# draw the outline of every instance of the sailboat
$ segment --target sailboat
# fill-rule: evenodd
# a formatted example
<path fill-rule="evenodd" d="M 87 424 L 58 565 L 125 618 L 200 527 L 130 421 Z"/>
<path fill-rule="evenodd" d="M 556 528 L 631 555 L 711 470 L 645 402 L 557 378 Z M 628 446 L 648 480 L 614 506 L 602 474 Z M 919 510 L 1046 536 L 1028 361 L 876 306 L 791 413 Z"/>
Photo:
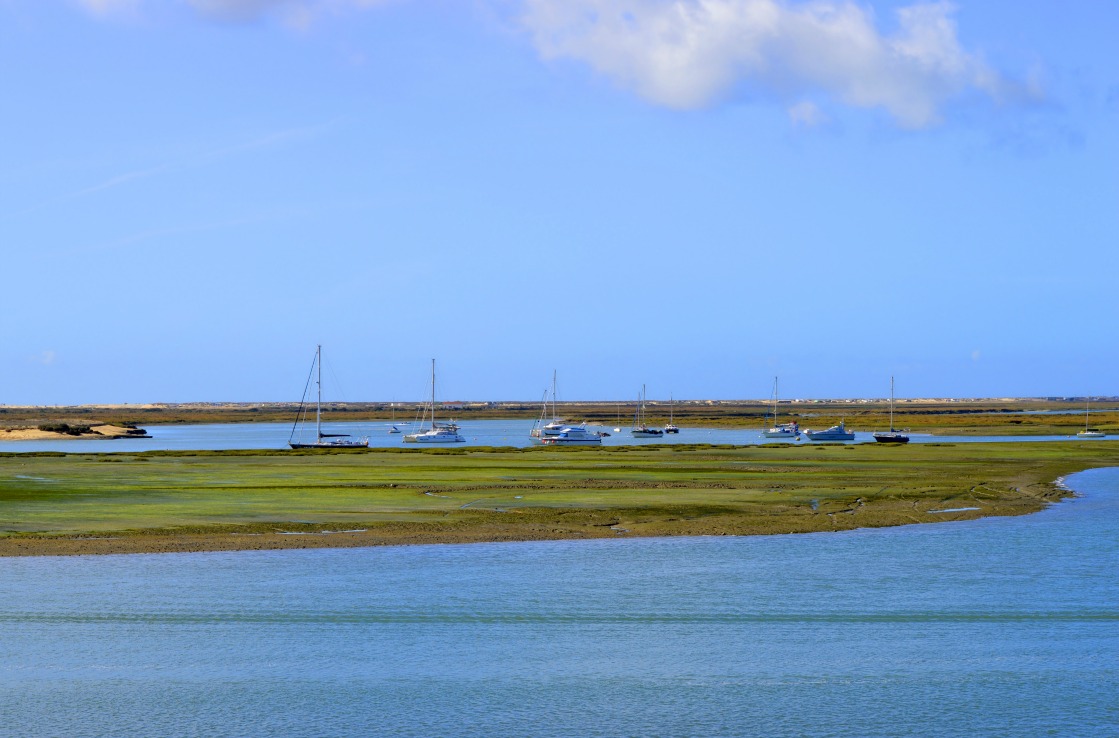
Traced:
<path fill-rule="evenodd" d="M 1085 429 L 1077 433 L 1078 438 L 1094 439 L 1099 438 L 1105 438 L 1107 434 L 1100 430 L 1089 428 L 1089 413 L 1090 399 L 1086 400 L 1085 421 Z"/>
<path fill-rule="evenodd" d="M 317 345 L 316 351 L 308 381 L 301 400 L 299 412 L 289 437 L 289 446 L 293 449 L 320 448 L 360 448 L 368 446 L 368 437 L 354 439 L 348 434 L 339 434 L 323 433 L 322 428 L 321 410 L 322 390 L 321 365 L 321 345 Z M 315 441 L 302 441 L 306 417 L 305 411 L 307 391 L 310 385 L 313 376 L 317 387 L 315 410 Z M 301 440 L 296 440 L 297 429 Z"/>
<path fill-rule="evenodd" d="M 798 422 L 794 421 L 783 424 L 777 424 L 778 406 L 778 380 L 775 376 L 773 392 L 773 426 L 762 432 L 762 437 L 773 439 L 798 440 L 800 432 Z"/>
<path fill-rule="evenodd" d="M 670 415 L 668 423 L 664 427 L 664 433 L 669 434 L 678 434 L 680 431 L 679 427 L 674 424 L 673 419 L 673 410 L 674 402 L 670 393 Z"/>
<path fill-rule="evenodd" d="M 877 442 L 884 443 L 903 444 L 909 442 L 909 436 L 894 429 L 894 376 L 891 377 L 890 416 L 890 430 L 887 432 L 876 432 L 872 434 L 874 438 Z"/>
<path fill-rule="evenodd" d="M 637 409 L 635 413 L 634 424 L 631 430 L 631 435 L 636 438 L 652 438 L 663 436 L 663 431 L 659 429 L 650 427 L 646 424 L 645 419 L 644 405 L 645 401 L 645 386 L 643 385 L 638 401 Z"/>
<path fill-rule="evenodd" d="M 545 391 L 541 416 L 535 423 L 530 433 L 530 437 L 537 439 L 558 436 L 563 429 L 570 426 L 564 419 L 558 417 L 556 405 L 557 400 L 556 383 L 556 373 L 554 369 L 552 388 L 552 419 L 545 424 L 545 418 L 548 412 L 547 391 Z"/>
<path fill-rule="evenodd" d="M 395 402 L 390 403 L 392 410 L 392 417 L 390 423 L 390 427 L 388 431 L 389 434 L 398 434 L 402 432 L 396 425 L 395 416 Z"/>
<path fill-rule="evenodd" d="M 432 390 L 430 406 L 431 422 L 428 430 L 404 435 L 403 441 L 407 443 L 454 443 L 465 442 L 465 438 L 458 433 L 459 427 L 453 422 L 435 422 L 435 360 L 432 358 L 431 381 Z M 421 430 L 422 428 L 423 418 L 421 418 Z"/>

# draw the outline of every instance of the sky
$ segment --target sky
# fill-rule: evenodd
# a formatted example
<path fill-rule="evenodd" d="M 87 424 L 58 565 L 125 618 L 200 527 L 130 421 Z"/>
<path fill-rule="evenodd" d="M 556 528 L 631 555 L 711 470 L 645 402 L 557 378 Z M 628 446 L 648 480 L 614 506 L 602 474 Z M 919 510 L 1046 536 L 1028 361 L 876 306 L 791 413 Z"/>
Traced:
<path fill-rule="evenodd" d="M 1113 44 L 1119 8 L 1112 0 L 941 2 L 753 0 L 1 0 L 0 240 L 4 307 L 0 314 L 0 404 L 294 401 L 300 398 L 316 345 L 323 345 L 328 400 L 416 402 L 425 397 L 433 357 L 442 400 L 539 400 L 557 373 L 559 400 L 634 399 L 734 399 L 769 398 L 777 376 L 783 398 L 887 397 L 892 375 L 900 398 L 1119 395 L 1119 255 L 1119 57 Z"/>

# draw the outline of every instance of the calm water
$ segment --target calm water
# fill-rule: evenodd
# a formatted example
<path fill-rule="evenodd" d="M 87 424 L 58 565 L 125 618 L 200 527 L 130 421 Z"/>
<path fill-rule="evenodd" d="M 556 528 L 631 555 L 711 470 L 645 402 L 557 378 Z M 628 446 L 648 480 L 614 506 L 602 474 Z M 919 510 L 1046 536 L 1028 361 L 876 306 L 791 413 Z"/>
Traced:
<path fill-rule="evenodd" d="M 0 452 L 54 451 L 80 453 L 95 452 L 134 452 L 148 450 L 257 449 L 285 449 L 293 426 L 289 423 L 245 423 L 241 424 L 155 425 L 146 427 L 152 439 L 32 441 L 0 441 Z M 683 428 L 678 435 L 668 435 L 655 439 L 637 439 L 630 437 L 628 425 L 622 425 L 620 433 L 614 433 L 614 426 L 595 426 L 591 429 L 611 433 L 603 441 L 603 445 L 636 445 L 690 443 L 732 444 L 741 445 L 772 442 L 760 436 L 761 429 L 733 429 Z M 468 446 L 502 446 L 525 447 L 533 444 L 529 436 L 533 420 L 474 420 L 463 424 L 461 432 Z M 388 434 L 388 424 L 383 423 L 334 423 L 329 425 L 328 431 L 369 437 L 371 447 L 403 447 L 402 434 Z M 1029 441 L 1058 441 L 1077 442 L 1075 436 L 936 436 L 927 434 L 911 434 L 912 443 L 940 442 Z M 871 429 L 857 430 L 855 443 L 874 442 Z M 1105 440 L 1119 441 L 1119 435 Z M 408 425 L 398 424 L 407 433 Z M 820 429 L 827 425 L 805 426 Z"/>
<path fill-rule="evenodd" d="M 0 560 L 0 732 L 10 735 L 577 736 L 1115 736 L 1119 724 L 1119 469 L 1088 471 L 1069 480 L 1084 496 L 1032 516 L 846 533 L 744 538 L 650 539 L 365 549 Z"/>

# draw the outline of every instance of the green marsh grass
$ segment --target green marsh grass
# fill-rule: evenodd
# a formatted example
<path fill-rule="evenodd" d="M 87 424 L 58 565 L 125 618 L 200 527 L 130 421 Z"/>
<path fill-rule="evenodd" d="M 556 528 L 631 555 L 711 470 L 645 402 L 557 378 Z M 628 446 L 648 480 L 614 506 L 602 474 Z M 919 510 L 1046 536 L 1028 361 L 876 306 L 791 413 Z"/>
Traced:
<path fill-rule="evenodd" d="M 504 540 L 642 535 L 756 534 L 838 530 L 1033 512 L 1068 493 L 1053 484 L 1060 477 L 1085 468 L 1119 465 L 1119 443 L 1071 442 L 878 445 L 659 446 L 553 449 L 395 449 L 339 452 L 245 451 L 148 452 L 139 454 L 0 454 L 0 543 L 80 536 L 211 536 L 364 529 L 388 536 L 382 541 Z M 929 511 L 970 507 L 979 509 L 943 514 Z"/>

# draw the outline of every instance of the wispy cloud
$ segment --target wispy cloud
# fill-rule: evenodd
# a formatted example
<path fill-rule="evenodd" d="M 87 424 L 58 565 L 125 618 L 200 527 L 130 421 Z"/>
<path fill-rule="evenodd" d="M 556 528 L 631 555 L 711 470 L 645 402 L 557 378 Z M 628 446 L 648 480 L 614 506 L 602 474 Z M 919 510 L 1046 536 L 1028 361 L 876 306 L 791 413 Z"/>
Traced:
<path fill-rule="evenodd" d="M 56 351 L 49 349 L 41 351 L 39 354 L 30 357 L 31 362 L 44 366 L 49 366 L 55 363 L 57 359 L 57 355 Z"/>
<path fill-rule="evenodd" d="M 790 121 L 793 125 L 806 128 L 813 128 L 821 125 L 827 122 L 827 117 L 813 101 L 802 100 L 789 107 L 787 111 Z"/>
<path fill-rule="evenodd" d="M 888 34 L 879 29 L 874 12 L 866 6 L 839 0 L 795 4 L 778 0 L 526 0 L 521 21 L 545 59 L 575 59 L 654 103 L 683 110 L 711 105 L 745 87 L 786 100 L 821 94 L 850 107 L 885 109 L 902 127 L 922 128 L 939 122 L 944 105 L 957 98 L 976 92 L 999 101 L 1011 86 L 978 56 L 965 50 L 959 42 L 951 4 L 939 2 L 912 5 L 896 11 L 896 28 Z"/>
<path fill-rule="evenodd" d="M 384 4 L 393 0 L 177 0 L 176 4 L 187 7 L 204 18 L 225 22 L 251 22 L 266 18 L 275 18 L 288 25 L 298 27 L 309 26 L 320 17 L 356 9 L 363 9 Z M 134 14 L 143 6 L 157 4 L 157 0 L 78 0 L 79 4 L 92 13 L 102 16 Z"/>
<path fill-rule="evenodd" d="M 333 122 L 324 124 L 281 130 L 267 133 L 255 138 L 230 145 L 209 150 L 188 158 L 141 170 L 135 170 L 116 175 L 96 184 L 68 195 L 68 197 L 78 197 L 94 194 L 162 174 L 180 171 L 207 162 L 217 160 L 243 152 L 294 143 L 314 139 L 335 125 Z"/>
<path fill-rule="evenodd" d="M 74 193 L 74 196 L 80 196 L 92 194 L 132 182 L 150 177 L 159 173 L 171 170 L 173 166 L 164 166 L 149 169 L 129 172 L 114 176 L 102 182 Z"/>

